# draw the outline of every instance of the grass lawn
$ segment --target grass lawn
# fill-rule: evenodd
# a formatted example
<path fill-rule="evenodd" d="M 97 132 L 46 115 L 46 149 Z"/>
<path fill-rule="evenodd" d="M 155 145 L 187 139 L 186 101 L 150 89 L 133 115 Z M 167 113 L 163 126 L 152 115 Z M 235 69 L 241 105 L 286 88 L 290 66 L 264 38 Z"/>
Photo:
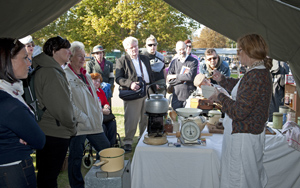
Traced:
<path fill-rule="evenodd" d="M 117 131 L 120 135 L 121 139 L 123 139 L 125 135 L 124 124 L 124 108 L 122 107 L 112 107 L 112 110 L 115 116 L 116 116 L 117 126 Z M 59 174 L 58 181 L 58 188 L 70 188 L 69 182 L 68 179 L 68 174 L 67 169 L 66 169 Z M 131 160 L 133 156 L 137 142 L 138 138 L 139 130 L 137 130 L 132 147 L 133 147 L 133 151 L 131 153 L 125 154 L 125 160 Z M 84 177 L 89 170 L 82 166 L 81 169 L 83 175 Z M 35 164 L 35 154 L 32 154 L 32 156 L 34 160 L 34 166 Z M 95 157 L 94 158 L 95 160 Z"/>

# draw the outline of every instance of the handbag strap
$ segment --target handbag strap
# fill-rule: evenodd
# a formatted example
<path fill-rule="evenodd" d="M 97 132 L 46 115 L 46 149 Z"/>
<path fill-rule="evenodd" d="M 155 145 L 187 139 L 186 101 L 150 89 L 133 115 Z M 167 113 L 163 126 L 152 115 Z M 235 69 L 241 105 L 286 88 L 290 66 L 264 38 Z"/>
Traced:
<path fill-rule="evenodd" d="M 144 77 L 142 65 L 140 58 L 140 55 L 139 57 L 138 60 L 139 58 L 139 63 L 140 67 L 143 80 L 144 80 Z"/>

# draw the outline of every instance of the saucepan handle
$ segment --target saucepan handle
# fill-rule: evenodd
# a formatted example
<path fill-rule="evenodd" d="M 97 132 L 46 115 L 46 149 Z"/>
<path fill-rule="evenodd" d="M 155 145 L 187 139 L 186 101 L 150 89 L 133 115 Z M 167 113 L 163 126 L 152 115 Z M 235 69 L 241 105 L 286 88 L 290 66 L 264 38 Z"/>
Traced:
<path fill-rule="evenodd" d="M 94 164 L 93 166 L 100 166 L 105 164 L 109 162 L 108 160 L 104 160 L 100 162 Z"/>

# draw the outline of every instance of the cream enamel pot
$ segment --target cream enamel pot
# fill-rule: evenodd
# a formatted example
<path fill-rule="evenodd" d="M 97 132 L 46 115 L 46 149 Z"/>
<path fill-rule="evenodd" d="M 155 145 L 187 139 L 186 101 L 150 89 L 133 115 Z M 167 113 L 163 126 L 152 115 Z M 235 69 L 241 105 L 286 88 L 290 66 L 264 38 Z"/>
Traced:
<path fill-rule="evenodd" d="M 208 123 L 214 125 L 218 123 L 220 118 L 221 118 L 222 114 L 220 111 L 216 110 L 211 110 L 208 112 L 208 116 L 209 118 Z"/>
<path fill-rule="evenodd" d="M 107 172 L 113 172 L 118 171 L 124 168 L 124 158 L 125 150 L 121 148 L 106 148 L 108 149 L 104 149 L 99 152 L 100 158 L 100 162 L 94 164 L 94 166 L 100 166 L 101 170 Z"/>

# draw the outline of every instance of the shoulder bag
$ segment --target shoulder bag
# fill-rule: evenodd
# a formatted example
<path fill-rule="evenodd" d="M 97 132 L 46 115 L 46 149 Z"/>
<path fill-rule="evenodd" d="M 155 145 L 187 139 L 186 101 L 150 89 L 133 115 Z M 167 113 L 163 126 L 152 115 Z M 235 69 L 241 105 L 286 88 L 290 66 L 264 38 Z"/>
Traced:
<path fill-rule="evenodd" d="M 143 78 L 144 76 L 141 61 L 139 56 L 139 63 L 142 75 L 142 77 L 138 77 L 138 78 L 140 89 L 139 89 L 135 91 L 130 89 L 131 88 L 123 89 L 123 87 L 119 87 L 119 96 L 122 100 L 127 101 L 133 100 L 145 97 L 146 95 L 146 84 Z"/>

